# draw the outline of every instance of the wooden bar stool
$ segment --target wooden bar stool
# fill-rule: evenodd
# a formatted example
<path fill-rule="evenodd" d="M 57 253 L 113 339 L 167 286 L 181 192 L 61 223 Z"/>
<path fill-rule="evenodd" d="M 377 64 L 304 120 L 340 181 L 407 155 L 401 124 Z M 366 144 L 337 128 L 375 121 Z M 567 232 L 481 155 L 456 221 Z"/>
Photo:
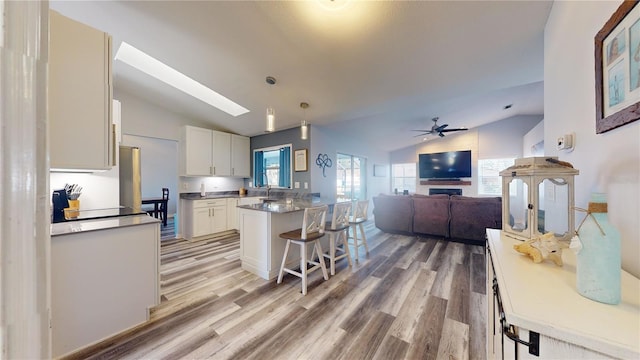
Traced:
<path fill-rule="evenodd" d="M 302 228 L 279 234 L 280 237 L 287 240 L 281 265 L 277 281 L 278 284 L 282 282 L 284 272 L 292 274 L 302 279 L 302 292 L 305 296 L 307 292 L 307 274 L 321 268 L 323 273 L 324 279 L 328 281 L 328 276 L 324 260 L 320 254 L 324 254 L 323 253 L 319 239 L 325 235 L 325 227 L 326 215 L 328 208 L 327 204 L 322 206 L 314 207 L 304 209 Z M 300 272 L 285 267 L 290 245 L 292 243 L 300 246 Z M 308 259 L 307 252 L 307 243 L 313 243 L 315 251 L 318 255 L 318 262 L 314 260 L 315 255 Z M 311 268 L 307 269 L 307 264 L 313 264 Z"/>
<path fill-rule="evenodd" d="M 355 254 L 355 261 L 358 262 L 359 258 L 358 249 L 361 245 L 365 247 L 366 254 L 370 253 L 369 252 L 363 225 L 363 223 L 367 221 L 368 208 L 369 200 L 362 200 L 355 203 L 354 213 L 352 217 L 350 217 L 349 222 L 350 228 L 353 229 L 353 237 L 349 236 L 350 239 L 353 239 L 352 245 L 354 246 Z M 358 228 L 360 229 L 360 233 L 362 242 L 360 245 L 358 242 Z"/>
<path fill-rule="evenodd" d="M 330 272 L 332 276 L 335 275 L 335 261 L 346 257 L 348 260 L 349 266 L 352 266 L 351 256 L 348 245 L 347 232 L 349 228 L 349 219 L 351 211 L 351 202 L 336 203 L 333 209 L 332 220 L 325 225 L 325 231 L 329 236 L 329 252 L 322 255 L 330 260 Z M 336 251 L 342 252 L 341 255 L 336 256 Z M 340 244 L 340 240 L 342 240 L 342 246 L 336 245 L 336 243 Z"/>

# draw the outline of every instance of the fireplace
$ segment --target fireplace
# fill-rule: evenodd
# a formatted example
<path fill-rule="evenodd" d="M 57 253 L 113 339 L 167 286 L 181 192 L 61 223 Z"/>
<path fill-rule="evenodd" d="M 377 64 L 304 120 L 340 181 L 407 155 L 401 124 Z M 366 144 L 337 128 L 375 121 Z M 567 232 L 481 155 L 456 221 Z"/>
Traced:
<path fill-rule="evenodd" d="M 429 195 L 443 194 L 452 195 L 462 195 L 462 189 L 448 188 L 430 188 L 429 191 Z"/>

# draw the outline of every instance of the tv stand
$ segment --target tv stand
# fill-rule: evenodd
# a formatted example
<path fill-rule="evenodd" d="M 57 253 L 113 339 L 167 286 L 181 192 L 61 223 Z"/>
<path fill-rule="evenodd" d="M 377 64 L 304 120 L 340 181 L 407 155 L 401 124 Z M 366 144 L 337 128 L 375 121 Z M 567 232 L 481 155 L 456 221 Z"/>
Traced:
<path fill-rule="evenodd" d="M 469 181 L 458 179 L 428 179 L 426 180 L 420 180 L 420 185 L 472 185 L 471 181 Z"/>

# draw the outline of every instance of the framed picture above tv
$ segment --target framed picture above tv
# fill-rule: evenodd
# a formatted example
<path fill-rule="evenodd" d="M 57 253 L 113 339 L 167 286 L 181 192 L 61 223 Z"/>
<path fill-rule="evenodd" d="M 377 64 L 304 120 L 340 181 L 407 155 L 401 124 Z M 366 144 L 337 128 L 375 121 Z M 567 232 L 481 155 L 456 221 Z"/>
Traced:
<path fill-rule="evenodd" d="M 456 151 L 433 153 L 419 154 L 419 179 L 451 179 L 470 178 L 472 175 L 472 170 L 471 150 L 464 150 L 462 151 Z"/>

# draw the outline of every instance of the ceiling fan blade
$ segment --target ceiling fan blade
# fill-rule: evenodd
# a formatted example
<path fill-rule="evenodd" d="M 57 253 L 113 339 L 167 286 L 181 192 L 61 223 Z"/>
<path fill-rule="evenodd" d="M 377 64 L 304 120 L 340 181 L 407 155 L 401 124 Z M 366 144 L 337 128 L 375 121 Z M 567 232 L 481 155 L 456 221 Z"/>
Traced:
<path fill-rule="evenodd" d="M 431 134 L 429 133 L 424 133 L 422 134 L 414 135 L 414 137 L 420 137 L 425 136 Z"/>
<path fill-rule="evenodd" d="M 458 128 L 456 129 L 447 129 L 439 131 L 441 132 L 447 132 L 460 131 L 464 131 L 469 129 L 465 128 Z"/>
<path fill-rule="evenodd" d="M 421 132 L 430 133 L 432 132 L 432 130 L 428 130 L 424 129 L 426 130 L 410 130 L 413 131 L 417 131 Z"/>

